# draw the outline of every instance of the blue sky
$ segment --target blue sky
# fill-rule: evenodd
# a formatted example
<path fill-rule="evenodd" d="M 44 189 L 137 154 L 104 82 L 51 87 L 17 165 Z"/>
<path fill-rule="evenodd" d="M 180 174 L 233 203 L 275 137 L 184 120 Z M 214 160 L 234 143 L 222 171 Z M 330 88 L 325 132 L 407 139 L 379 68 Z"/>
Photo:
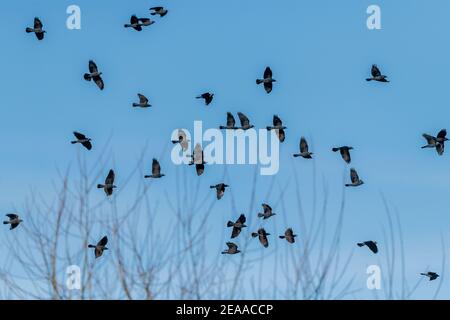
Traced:
<path fill-rule="evenodd" d="M 112 158 L 109 166 L 116 168 L 118 183 L 129 174 L 143 149 L 147 147 L 145 156 L 149 170 L 152 157 L 158 157 L 168 177 L 158 182 L 161 193 L 153 195 L 157 198 L 173 188 L 170 135 L 178 127 L 192 129 L 194 120 L 203 120 L 203 127 L 217 127 L 225 122 L 226 112 L 244 112 L 257 127 L 270 126 L 273 114 L 279 114 L 287 127 L 286 140 L 281 146 L 281 168 L 275 179 L 283 184 L 290 179 L 294 165 L 301 176 L 303 194 L 311 195 L 312 162 L 291 158 L 297 150 L 300 136 L 305 135 L 315 156 L 314 165 L 321 180 L 327 181 L 332 200 L 339 199 L 344 178 L 348 180 L 348 170 L 339 156 L 330 150 L 332 146 L 349 145 L 354 147 L 352 164 L 366 183 L 363 187 L 346 191 L 346 218 L 343 242 L 350 252 L 357 241 L 382 238 L 381 226 L 386 222 L 381 193 L 399 210 L 406 245 L 408 278 L 413 282 L 426 267 L 445 274 L 441 267 L 440 233 L 449 246 L 449 154 L 438 157 L 435 151 L 419 149 L 424 143 L 421 133 L 437 134 L 440 129 L 448 127 L 450 112 L 447 105 L 450 46 L 447 42 L 449 2 L 443 0 L 427 1 L 330 1 L 283 1 L 281 5 L 268 0 L 226 1 L 163 1 L 171 12 L 140 33 L 123 27 L 131 15 L 149 16 L 148 8 L 162 1 L 50 1 L 42 1 L 12 1 L 1 4 L 2 71 L 0 103 L 1 135 L 4 139 L 0 164 L 0 210 L 5 213 L 23 208 L 23 201 L 33 189 L 51 197 L 57 171 L 75 164 L 77 155 L 83 151 L 69 143 L 75 130 L 85 133 L 94 140 L 94 148 L 89 155 L 94 160 L 110 137 Z M 236 202 L 245 204 L 239 211 L 247 210 L 248 188 L 254 171 L 248 166 L 230 166 L 228 172 Z M 94 85 L 83 80 L 89 59 L 94 59 L 104 75 L 105 89 L 102 93 Z M 365 266 L 377 262 L 378 258 L 357 250 L 351 267 L 363 285 L 365 281 Z M 254 82 L 269 64 L 278 82 L 269 96 Z M 382 12 L 382 30 L 368 31 L 366 8 L 372 4 L 380 5 Z M 68 30 L 65 26 L 67 5 L 80 5 L 82 30 Z M 47 32 L 43 42 L 24 32 L 36 16 L 40 17 Z M 388 85 L 364 81 L 375 62 L 392 81 Z M 223 166 L 207 167 L 205 175 L 200 178 L 204 186 L 218 182 L 223 174 Z M 230 213 L 226 196 L 215 208 L 221 222 L 237 217 L 238 213 Z M 154 107 L 143 111 L 130 108 L 138 92 L 145 94 Z M 257 204 L 276 199 L 264 199 L 271 177 L 260 177 Z M 423 282 L 418 291 L 418 298 L 429 298 L 438 284 Z M 207 108 L 194 96 L 209 90 L 216 94 L 213 103 Z M 440 297 L 450 298 L 450 288 L 444 280 Z M 295 205 L 294 194 L 287 193 L 287 204 Z M 293 212 L 284 212 L 287 221 L 294 221 Z M 197 179 L 192 168 L 187 168 L 190 178 Z"/>

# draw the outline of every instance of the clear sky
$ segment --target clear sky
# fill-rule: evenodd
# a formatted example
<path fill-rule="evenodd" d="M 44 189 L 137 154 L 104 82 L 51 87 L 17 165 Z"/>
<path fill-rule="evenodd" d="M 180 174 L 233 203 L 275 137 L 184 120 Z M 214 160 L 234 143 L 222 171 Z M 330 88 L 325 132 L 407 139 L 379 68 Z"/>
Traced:
<path fill-rule="evenodd" d="M 354 147 L 352 164 L 366 184 L 358 189 L 346 190 L 346 214 L 343 246 L 355 251 L 350 271 L 358 275 L 359 286 L 365 287 L 365 266 L 381 260 L 356 247 L 356 242 L 370 239 L 379 240 L 381 256 L 384 248 L 382 226 L 387 222 L 381 194 L 397 209 L 401 217 L 407 263 L 407 277 L 413 284 L 421 272 L 431 269 L 442 274 L 441 233 L 450 249 L 449 180 L 449 152 L 440 157 L 432 150 L 419 148 L 425 143 L 421 133 L 436 134 L 442 128 L 450 127 L 449 91 L 450 53 L 448 17 L 450 2 L 445 0 L 425 1 L 413 0 L 381 1 L 352 0 L 280 1 L 259 0 L 127 1 L 32 1 L 16 0 L 0 4 L 2 76 L 0 80 L 0 131 L 3 141 L 0 163 L 0 211 L 5 213 L 20 209 L 32 189 L 52 197 L 56 173 L 74 164 L 80 148 L 69 143 L 75 130 L 85 133 L 93 139 L 94 148 L 89 156 L 95 159 L 105 143 L 111 138 L 111 166 L 116 169 L 119 186 L 122 177 L 128 176 L 145 146 L 145 158 L 150 170 L 152 157 L 158 157 L 167 176 L 158 183 L 161 193 L 154 192 L 155 199 L 174 187 L 173 166 L 170 159 L 170 133 L 181 126 L 192 130 L 194 120 L 202 120 L 205 128 L 224 125 L 227 111 L 243 111 L 258 128 L 270 125 L 274 114 L 279 114 L 287 127 L 286 140 L 281 146 L 281 168 L 275 179 L 282 185 L 290 181 L 294 165 L 301 177 L 302 189 L 306 197 L 311 194 L 310 179 L 314 165 L 320 180 L 326 182 L 333 201 L 340 198 L 344 178 L 348 180 L 348 170 L 338 155 L 330 151 L 332 146 L 349 145 Z M 231 166 L 228 171 L 236 203 L 246 203 L 238 211 L 246 211 L 253 169 L 249 166 Z M 141 32 L 123 28 L 131 14 L 149 16 L 148 7 L 160 4 L 169 8 L 169 14 Z M 103 73 L 104 92 L 82 79 L 90 59 L 94 59 Z M 269 96 L 254 81 L 270 65 L 278 82 Z M 372 4 L 380 5 L 382 12 L 382 30 L 368 30 L 366 8 Z M 293 159 L 301 135 L 306 137 L 315 156 L 314 164 L 303 159 Z M 68 30 L 66 9 L 71 3 L 81 7 L 81 30 Z M 25 26 L 31 26 L 35 16 L 41 18 L 47 33 L 43 42 L 24 32 Z M 223 175 L 223 166 L 208 166 L 201 182 L 204 188 L 219 181 Z M 238 212 L 229 212 L 226 196 L 215 208 L 220 229 L 224 221 L 238 216 Z M 392 82 L 386 84 L 364 81 L 375 62 Z M 255 208 L 262 202 L 276 202 L 276 197 L 264 199 L 271 177 L 261 177 Z M 420 285 L 416 298 L 430 298 L 439 283 L 423 281 Z M 131 108 L 138 92 L 145 93 L 153 107 L 145 110 Z M 212 104 L 207 108 L 194 96 L 209 90 L 216 94 Z M 450 298 L 449 279 L 444 279 L 440 298 Z M 285 195 L 288 206 L 297 203 L 292 192 Z M 190 178 L 197 179 L 193 168 L 188 167 Z M 289 221 L 294 212 L 282 212 Z M 0 256 L 8 249 L 0 247 Z"/>

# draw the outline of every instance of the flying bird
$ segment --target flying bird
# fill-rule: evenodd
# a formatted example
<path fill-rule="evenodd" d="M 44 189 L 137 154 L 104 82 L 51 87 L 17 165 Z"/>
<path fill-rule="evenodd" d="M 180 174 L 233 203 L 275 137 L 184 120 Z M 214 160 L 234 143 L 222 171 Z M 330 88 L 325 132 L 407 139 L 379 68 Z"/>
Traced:
<path fill-rule="evenodd" d="M 228 221 L 227 226 L 228 227 L 233 227 L 231 238 L 236 238 L 240 233 L 242 229 L 243 228 L 248 226 L 245 225 L 246 219 L 246 218 L 244 214 L 241 214 L 239 218 L 235 221 L 237 222 Z"/>
<path fill-rule="evenodd" d="M 345 146 L 341 146 L 343 147 L 336 147 L 332 148 L 332 151 L 335 152 L 340 151 L 341 156 L 344 161 L 349 164 L 351 161 L 350 150 L 353 150 L 353 147 Z"/>
<path fill-rule="evenodd" d="M 345 184 L 346 187 L 356 187 L 361 185 L 364 184 L 364 181 L 359 178 L 357 171 L 353 168 L 351 168 L 350 171 L 351 184 Z"/>
<path fill-rule="evenodd" d="M 203 151 L 200 144 L 198 142 L 195 147 L 192 155 L 190 156 L 192 159 L 189 165 L 191 165 L 195 164 L 196 168 L 197 175 L 199 176 L 203 174 L 204 170 L 204 164 L 206 164 L 206 162 L 204 160 L 204 156 Z"/>
<path fill-rule="evenodd" d="M 372 77 L 371 78 L 367 78 L 366 81 L 372 81 L 372 80 L 380 82 L 389 82 L 389 80 L 387 80 L 387 76 L 386 75 L 382 75 L 379 69 L 376 64 L 373 64 L 371 69 L 371 73 Z"/>
<path fill-rule="evenodd" d="M 164 17 L 168 12 L 168 10 L 163 7 L 159 6 L 157 7 L 153 7 L 149 9 L 154 12 L 151 12 L 151 15 L 157 15 L 157 14 L 161 16 L 159 17 Z"/>
<path fill-rule="evenodd" d="M 165 176 L 165 174 L 161 174 L 161 168 L 159 162 L 154 158 L 153 157 L 152 164 L 152 174 L 150 175 L 145 175 L 144 178 L 160 178 L 164 176 Z"/>
<path fill-rule="evenodd" d="M 223 251 L 222 250 L 222 254 L 236 254 L 242 251 L 238 250 L 238 246 L 234 243 L 230 242 L 227 242 L 226 244 L 228 247 L 229 248 Z"/>
<path fill-rule="evenodd" d="M 273 118 L 273 126 L 267 126 L 267 130 L 276 130 L 277 135 L 280 141 L 280 142 L 284 142 L 285 138 L 285 133 L 284 129 L 288 129 L 286 127 L 282 125 L 282 121 L 281 120 L 277 115 L 274 115 Z"/>
<path fill-rule="evenodd" d="M 25 31 L 28 33 L 35 33 L 36 36 L 38 40 L 43 40 L 44 36 L 44 32 L 45 33 L 47 32 L 43 30 L 43 25 L 39 18 L 35 16 L 34 21 L 34 26 L 33 28 L 27 27 Z"/>
<path fill-rule="evenodd" d="M 262 244 L 266 249 L 269 245 L 267 237 L 271 233 L 267 233 L 264 228 L 260 228 L 257 232 L 258 233 L 252 233 L 251 236 L 255 238 L 256 237 L 258 237 L 261 244 Z"/>
<path fill-rule="evenodd" d="M 367 246 L 372 252 L 376 254 L 378 251 L 377 242 L 373 241 L 364 241 L 366 242 L 358 243 L 356 244 L 360 247 Z"/>
<path fill-rule="evenodd" d="M 295 154 L 292 156 L 296 157 L 300 157 L 300 156 L 306 159 L 312 159 L 313 152 L 309 152 L 308 144 L 305 138 L 303 137 L 301 137 L 299 146 L 300 152 L 299 154 Z"/>
<path fill-rule="evenodd" d="M 139 103 L 133 103 L 132 106 L 135 107 L 139 107 L 144 108 L 151 107 L 151 104 L 149 104 L 149 100 L 143 95 L 139 93 L 138 92 Z"/>
<path fill-rule="evenodd" d="M 233 115 L 229 112 L 227 112 L 227 122 L 226 126 L 220 126 L 220 129 L 238 129 L 235 124 L 235 119 Z"/>
<path fill-rule="evenodd" d="M 71 141 L 71 144 L 81 143 L 87 150 L 91 150 L 92 148 L 91 139 L 86 137 L 85 135 L 75 131 L 73 133 L 77 140 Z"/>
<path fill-rule="evenodd" d="M 293 233 L 293 232 L 292 228 L 287 228 L 284 234 L 284 235 L 278 237 L 281 239 L 286 239 L 287 241 L 288 242 L 292 244 L 295 243 L 295 238 L 297 235 Z"/>
<path fill-rule="evenodd" d="M 420 274 L 429 278 L 429 282 L 430 281 L 436 280 L 439 276 L 437 273 L 433 272 L 425 272 L 427 273 L 422 273 Z"/>
<path fill-rule="evenodd" d="M 241 125 L 240 129 L 247 130 L 254 127 L 253 125 L 250 125 L 250 122 L 247 116 L 240 112 L 237 113 L 240 120 Z"/>
<path fill-rule="evenodd" d="M 178 132 L 178 140 L 172 140 L 172 143 L 175 144 L 179 143 L 181 146 L 183 151 L 185 151 L 188 149 L 188 145 L 189 139 L 188 141 L 185 131 L 181 129 L 179 129 Z"/>
<path fill-rule="evenodd" d="M 84 74 L 84 78 L 86 81 L 90 81 L 93 80 L 100 89 L 101 90 L 105 89 L 104 88 L 104 83 L 102 78 L 101 77 L 102 73 L 98 71 L 98 70 L 97 66 L 93 60 L 90 60 L 89 63 L 89 72 L 91 73 L 86 73 Z"/>
<path fill-rule="evenodd" d="M 114 171 L 111 169 L 108 174 L 105 180 L 105 183 L 103 184 L 98 184 L 97 187 L 98 188 L 100 189 L 103 188 L 107 196 L 111 196 L 113 192 L 113 189 L 117 187 L 114 185 L 115 175 Z"/>
<path fill-rule="evenodd" d="M 425 148 L 436 148 L 438 155 L 443 155 L 444 151 L 445 141 L 448 141 L 448 137 L 447 139 L 446 136 L 447 132 L 446 129 L 442 129 L 438 134 L 437 137 L 432 136 L 428 134 L 423 134 L 423 136 L 427 141 L 427 145 L 423 146 L 422 149 Z"/>
<path fill-rule="evenodd" d="M 3 221 L 3 224 L 10 224 L 10 230 L 11 230 L 17 227 L 23 220 L 19 218 L 20 217 L 16 214 L 9 213 L 11 214 L 6 214 L 6 215 L 9 219 L 9 221 Z"/>
<path fill-rule="evenodd" d="M 207 92 L 208 93 L 204 93 L 198 96 L 195 97 L 198 99 L 204 99 L 205 103 L 206 107 L 207 106 L 212 102 L 214 95 L 215 94 L 211 93 Z"/>
<path fill-rule="evenodd" d="M 220 184 L 212 185 L 209 187 L 212 189 L 216 188 L 216 195 L 218 200 L 219 200 L 223 197 L 225 190 L 226 187 L 229 187 L 229 185 L 222 183 L 218 183 Z"/>
<path fill-rule="evenodd" d="M 89 243 L 88 248 L 94 248 L 95 258 L 100 258 L 98 257 L 102 256 L 104 250 L 108 250 L 108 248 L 106 246 L 108 240 L 107 236 L 105 236 L 95 245 L 90 244 Z"/>
<path fill-rule="evenodd" d="M 273 86 L 273 82 L 276 82 L 276 80 L 272 78 L 272 69 L 271 71 L 270 67 L 266 67 L 265 71 L 264 72 L 264 78 L 262 79 L 257 79 L 256 82 L 257 85 L 263 83 L 265 90 L 268 94 L 272 91 Z"/>
<path fill-rule="evenodd" d="M 142 27 L 151 25 L 152 24 L 156 22 L 151 20 L 152 19 L 144 18 L 139 18 L 135 15 L 132 15 L 130 19 L 130 24 L 125 24 L 124 27 L 127 28 L 131 27 L 137 31 L 142 31 Z"/>
<path fill-rule="evenodd" d="M 277 214 L 272 212 L 272 208 L 267 204 L 263 203 L 262 205 L 263 209 L 263 213 L 258 213 L 257 217 L 258 216 L 260 219 L 262 216 L 263 220 L 270 218 L 270 217 L 275 215 Z"/>

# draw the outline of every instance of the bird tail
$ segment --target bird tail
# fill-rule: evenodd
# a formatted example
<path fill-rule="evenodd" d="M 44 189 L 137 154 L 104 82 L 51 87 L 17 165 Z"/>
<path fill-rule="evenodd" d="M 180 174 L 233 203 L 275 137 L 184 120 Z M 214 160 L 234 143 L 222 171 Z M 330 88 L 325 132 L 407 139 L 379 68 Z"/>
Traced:
<path fill-rule="evenodd" d="M 151 15 L 156 15 L 157 13 L 156 12 L 152 12 Z"/>
<path fill-rule="evenodd" d="M 301 155 L 299 154 L 293 154 L 294 157 L 299 157 Z"/>
<path fill-rule="evenodd" d="M 77 143 L 77 141 L 71 141 L 71 144 L 73 144 Z"/>
<path fill-rule="evenodd" d="M 364 245 L 364 243 L 358 243 L 356 244 L 360 247 L 363 247 Z"/>
<path fill-rule="evenodd" d="M 340 149 L 335 147 L 333 148 L 332 149 L 333 152 L 336 152 Z"/>
<path fill-rule="evenodd" d="M 136 103 L 133 103 L 132 106 L 134 107 L 138 107 L 140 105 Z"/>
<path fill-rule="evenodd" d="M 203 97 L 201 96 L 196 96 L 196 99 L 201 99 Z"/>
<path fill-rule="evenodd" d="M 229 252 L 225 251 L 222 251 L 221 254 L 227 254 Z"/>
<path fill-rule="evenodd" d="M 151 178 L 153 176 L 147 175 L 145 175 L 144 178 Z"/>
<path fill-rule="evenodd" d="M 98 189 L 103 188 L 104 188 L 104 185 L 100 184 L 97 184 L 97 188 L 100 188 Z"/>
<path fill-rule="evenodd" d="M 258 213 L 258 215 L 257 215 L 259 218 L 264 217 L 264 214 L 262 213 Z"/>
<path fill-rule="evenodd" d="M 251 236 L 254 238 L 258 236 L 258 233 L 253 233 L 255 232 L 251 233 Z"/>
<path fill-rule="evenodd" d="M 366 78 L 366 81 L 372 81 L 374 79 L 370 78 Z"/>
<path fill-rule="evenodd" d="M 95 246 L 91 244 L 90 245 L 89 243 L 88 248 L 95 248 Z"/>
<path fill-rule="evenodd" d="M 426 273 L 420 273 L 420 275 L 428 276 L 427 275 Z"/>
<path fill-rule="evenodd" d="M 210 188 L 212 189 L 216 188 L 216 186 L 211 185 Z"/>
<path fill-rule="evenodd" d="M 9 222 L 7 221 L 3 221 L 3 224 L 9 224 Z"/>
<path fill-rule="evenodd" d="M 172 143 L 175 144 L 179 143 L 179 141 L 175 140 L 171 140 Z"/>
<path fill-rule="evenodd" d="M 265 81 L 261 79 L 256 79 L 256 84 L 260 84 Z"/>
<path fill-rule="evenodd" d="M 28 33 L 34 32 L 34 29 L 29 27 L 27 27 L 25 31 Z"/>
<path fill-rule="evenodd" d="M 353 185 L 350 184 L 345 184 L 345 187 L 349 187 Z"/>
<path fill-rule="evenodd" d="M 218 128 L 222 129 L 226 129 L 226 127 L 225 126 L 221 126 Z"/>
<path fill-rule="evenodd" d="M 86 73 L 84 75 L 84 79 L 88 81 L 91 81 L 92 78 L 90 74 Z"/>
<path fill-rule="evenodd" d="M 269 131 L 273 129 L 273 127 L 268 126 L 265 128 Z"/>
<path fill-rule="evenodd" d="M 124 24 L 124 27 L 127 28 L 131 27 L 131 25 L 129 24 Z"/>
<path fill-rule="evenodd" d="M 227 223 L 227 227 L 231 227 L 235 224 L 231 221 L 228 221 Z"/>
<path fill-rule="evenodd" d="M 285 236 L 279 236 L 280 239 L 285 239 Z"/>

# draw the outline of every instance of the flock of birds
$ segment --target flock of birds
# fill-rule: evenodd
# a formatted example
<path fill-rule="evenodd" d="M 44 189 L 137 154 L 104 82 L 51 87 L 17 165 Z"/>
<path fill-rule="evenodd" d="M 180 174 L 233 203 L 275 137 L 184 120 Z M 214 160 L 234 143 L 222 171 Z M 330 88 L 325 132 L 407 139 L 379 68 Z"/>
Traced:
<path fill-rule="evenodd" d="M 240 126 L 236 126 L 235 117 L 228 111 L 225 127 L 220 125 L 220 129 L 231 130 L 247 130 L 254 127 L 247 116 L 240 112 L 237 113 L 240 121 Z M 435 148 L 439 156 L 443 154 L 447 131 L 443 129 L 435 136 L 422 134 L 428 143 L 421 148 Z M 94 61 L 90 60 L 88 65 L 89 73 L 84 73 L 84 79 L 95 83 L 101 91 L 105 88 L 101 73 Z M 205 169 L 203 151 L 200 144 L 196 144 L 193 151 L 189 165 L 195 164 L 197 175 L 202 175 Z M 132 14 L 129 24 L 125 24 L 124 28 L 132 28 L 139 32 L 145 27 L 151 26 L 155 22 L 149 18 L 139 18 Z M 275 81 L 270 67 L 266 67 L 262 79 L 256 79 L 257 86 L 262 84 L 266 93 L 271 94 Z M 227 227 L 232 228 L 231 240 L 239 236 L 243 228 L 247 227 L 245 214 L 241 214 L 235 222 L 227 221 Z M 111 168 L 103 184 L 98 184 L 96 188 L 103 189 L 107 196 L 111 196 L 116 186 L 114 182 L 116 173 Z M 267 130 L 275 130 L 280 142 L 285 142 L 285 127 L 278 115 L 273 115 L 273 126 L 266 126 Z M 305 159 L 313 159 L 313 153 L 309 149 L 306 137 L 300 137 L 299 153 L 295 153 L 292 157 L 301 157 Z M 38 40 L 43 40 L 46 32 L 40 19 L 35 17 L 33 28 L 27 27 L 26 32 L 35 34 Z M 378 66 L 374 64 L 371 68 L 371 77 L 365 80 L 385 83 L 389 82 L 388 77 L 380 72 Z M 74 132 L 75 140 L 71 141 L 72 144 L 80 144 L 88 150 L 92 150 L 92 140 L 81 133 Z M 271 235 L 264 228 L 260 228 L 255 232 L 250 233 L 253 238 L 258 237 L 260 244 L 266 248 L 270 245 L 267 237 Z M 108 239 L 105 235 L 96 245 L 89 244 L 88 248 L 94 248 L 95 258 L 99 258 L 107 248 Z M 345 163 L 350 164 L 351 160 L 350 152 L 354 148 L 350 146 L 332 147 L 333 152 L 339 152 Z M 357 187 L 365 184 L 360 178 L 355 168 L 350 168 L 350 183 L 345 184 L 346 187 Z M 151 174 L 143 177 L 157 179 L 166 176 L 161 171 L 161 167 L 157 159 L 153 159 Z M 188 148 L 188 141 L 185 133 L 181 128 L 178 132 L 178 139 L 171 142 L 175 144 L 179 143 L 184 153 Z M 16 228 L 23 220 L 16 214 L 6 214 L 9 220 L 2 223 L 10 225 L 11 230 Z M 262 203 L 263 212 L 257 214 L 258 218 L 268 219 L 276 215 L 268 204 Z M 283 239 L 293 245 L 297 236 L 291 228 L 287 228 L 283 235 L 278 236 Z M 138 93 L 139 102 L 131 104 L 134 107 L 148 108 L 152 106 L 146 96 Z M 209 187 L 216 190 L 216 196 L 218 200 L 222 198 L 228 185 L 223 182 Z M 378 251 L 377 242 L 373 240 L 356 243 L 360 247 L 368 247 L 375 255 Z M 236 254 L 241 252 L 233 241 L 226 242 L 227 248 L 221 254 Z M 206 92 L 195 97 L 199 99 L 203 99 L 206 106 L 210 105 L 214 98 L 214 93 Z M 169 11 L 163 7 L 154 7 L 150 9 L 152 15 L 159 15 L 162 19 Z M 429 271 L 420 274 L 434 280 L 440 277 L 437 273 Z"/>

